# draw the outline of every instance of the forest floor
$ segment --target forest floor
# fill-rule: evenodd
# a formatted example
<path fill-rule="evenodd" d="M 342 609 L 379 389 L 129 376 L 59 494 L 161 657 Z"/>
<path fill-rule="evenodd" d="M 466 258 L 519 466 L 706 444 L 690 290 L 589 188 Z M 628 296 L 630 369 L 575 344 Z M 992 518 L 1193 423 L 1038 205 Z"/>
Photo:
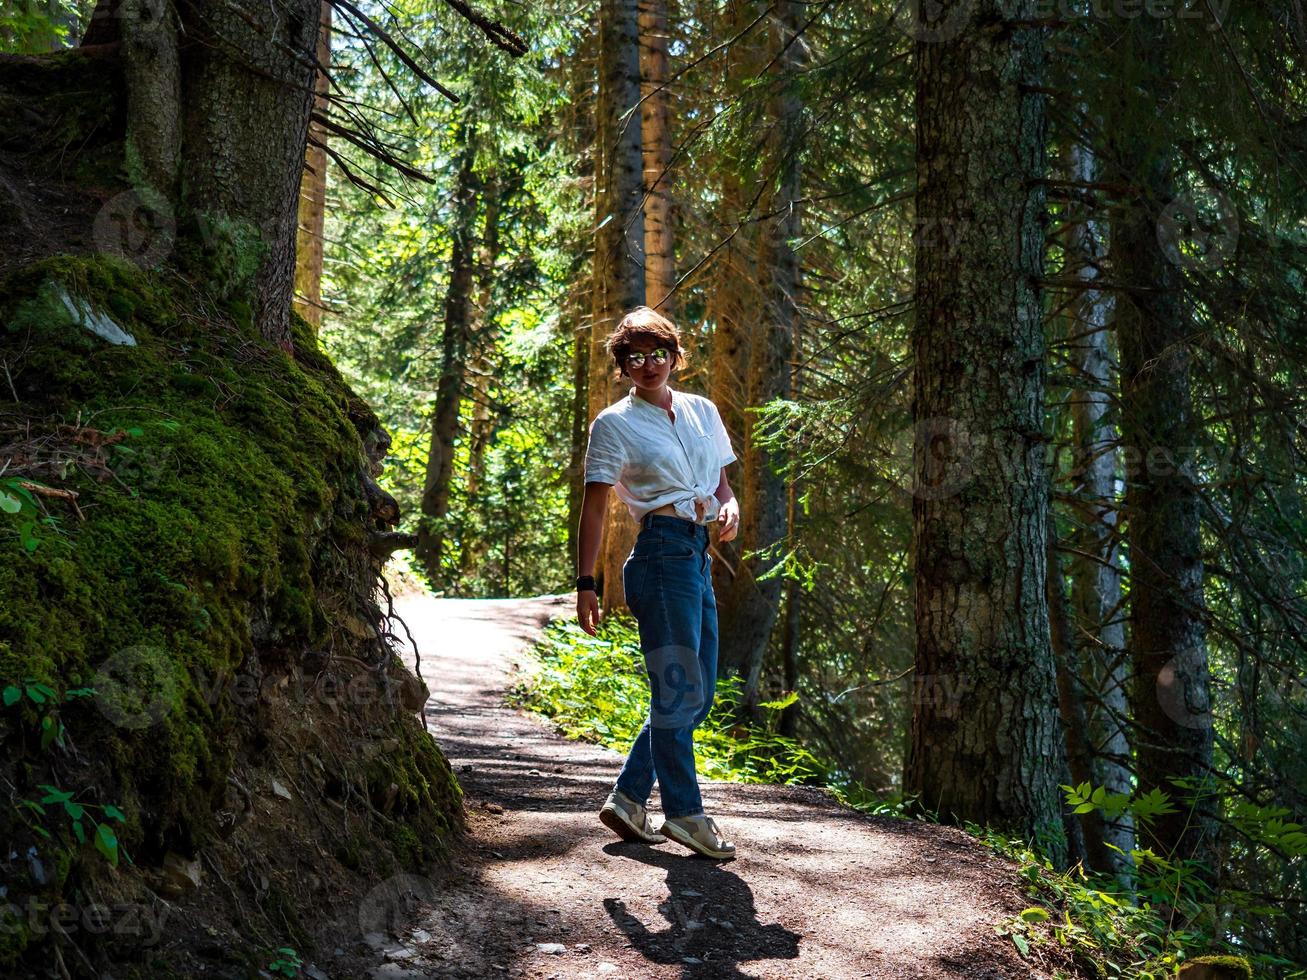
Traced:
<path fill-rule="evenodd" d="M 868 816 L 838 804 L 826 791 L 808 787 L 703 783 L 706 809 L 739 847 L 736 861 L 721 863 L 697 857 L 673 842 L 653 847 L 619 841 L 596 817 L 621 764 L 618 752 L 559 736 L 547 720 L 509 707 L 504 693 L 521 678 L 517 664 L 551 618 L 574 615 L 573 595 L 516 600 L 457 600 L 410 594 L 395 601 L 422 654 L 421 672 L 434 693 L 426 708 L 427 722 L 465 789 L 469 828 L 438 880 L 399 875 L 375 889 L 359 909 L 366 939 L 317 964 L 329 977 L 596 977 L 1011 978 L 1080 976 L 1065 963 L 1021 959 L 1007 937 L 995 935 L 994 926 L 1031 904 L 1020 891 L 1014 866 L 957 829 L 916 821 Z"/>

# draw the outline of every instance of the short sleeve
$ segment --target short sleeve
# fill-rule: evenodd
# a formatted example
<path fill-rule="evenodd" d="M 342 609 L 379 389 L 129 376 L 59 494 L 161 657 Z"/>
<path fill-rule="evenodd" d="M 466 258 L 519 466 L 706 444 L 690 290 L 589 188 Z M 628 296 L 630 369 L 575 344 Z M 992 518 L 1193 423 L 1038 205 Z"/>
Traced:
<path fill-rule="evenodd" d="M 733 451 L 729 436 L 716 405 L 711 403 L 712 407 L 712 414 L 714 422 L 714 444 L 718 457 L 718 467 L 724 467 L 737 458 Z"/>
<path fill-rule="evenodd" d="M 615 426 L 611 420 L 601 415 L 595 418 L 591 425 L 585 460 L 585 473 L 584 482 L 597 482 L 611 485 L 618 483 L 625 463 L 625 449 Z"/>

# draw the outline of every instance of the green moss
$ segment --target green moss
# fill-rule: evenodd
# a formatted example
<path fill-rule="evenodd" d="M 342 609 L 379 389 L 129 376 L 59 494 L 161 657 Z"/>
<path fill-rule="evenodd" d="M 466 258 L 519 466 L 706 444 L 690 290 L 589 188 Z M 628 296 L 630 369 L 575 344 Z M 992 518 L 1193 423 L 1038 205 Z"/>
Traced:
<path fill-rule="evenodd" d="M 1252 969 L 1247 960 L 1239 956 L 1227 955 L 1206 955 L 1187 960 L 1184 967 L 1203 965 L 1222 969 L 1228 972 L 1231 977 L 1241 977 L 1245 980 L 1252 980 Z M 1179 976 L 1185 976 L 1183 967 Z"/>
<path fill-rule="evenodd" d="M 132 662 L 134 671 L 162 670 L 171 680 L 157 723 L 138 729 L 90 700 L 66 704 L 59 712 L 80 751 L 96 759 L 98 775 L 79 800 L 117 804 L 129 814 L 119 837 L 141 864 L 172 849 L 192 852 L 210 836 L 240 741 L 230 686 L 218 684 L 270 646 L 282 652 L 320 648 L 330 640 L 319 554 L 329 561 L 365 542 L 359 476 L 363 461 L 360 427 L 376 422 L 317 346 L 308 324 L 294 318 L 294 357 L 226 322 L 196 315 L 188 282 L 108 258 L 62 256 L 25 268 L 0 286 L 0 346 L 25 416 L 42 423 L 43 453 L 75 461 L 58 486 L 76 492 L 81 516 L 53 497 L 34 552 L 25 548 L 12 515 L 0 514 L 0 682 L 33 676 L 58 690 L 94 683 L 106 663 Z M 374 778 L 399 785 L 393 845 L 406 863 L 430 860 L 458 818 L 461 793 L 444 759 L 426 734 L 396 720 L 393 735 L 403 743 Z M 135 346 L 108 344 L 80 327 L 61 301 L 63 291 L 112 318 L 137 341 Z M 20 794 L 36 796 L 35 782 L 46 781 L 40 753 L 27 740 L 24 757 L 5 746 Z M 97 854 L 71 840 L 65 822 L 47 852 L 68 857 L 56 869 L 60 881 L 76 871 L 78 856 L 98 862 Z M 0 815 L 0 837 L 16 842 L 27 830 Z M 1 966 L 27 942 L 6 934 Z M 344 852 L 356 868 L 374 864 L 361 858 L 365 844 Z"/>

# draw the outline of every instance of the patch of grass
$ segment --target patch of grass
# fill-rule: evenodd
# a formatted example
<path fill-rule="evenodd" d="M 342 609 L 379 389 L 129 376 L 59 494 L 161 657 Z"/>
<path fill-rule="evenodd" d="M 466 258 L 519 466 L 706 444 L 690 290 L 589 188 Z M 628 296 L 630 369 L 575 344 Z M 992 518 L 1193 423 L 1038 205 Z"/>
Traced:
<path fill-rule="evenodd" d="M 629 614 L 605 616 L 594 638 L 585 633 L 573 619 L 550 622 L 539 645 L 534 649 L 530 681 L 519 685 L 510 695 L 516 704 L 550 717 L 568 737 L 592 741 L 625 751 L 638 733 L 648 713 L 648 686 L 634 620 Z M 830 785 L 834 769 L 794 740 L 763 729 L 752 729 L 735 723 L 741 687 L 735 678 L 719 680 L 713 709 L 694 735 L 699 772 L 708 779 L 734 782 Z M 764 710 L 778 712 L 782 704 L 764 706 Z"/>

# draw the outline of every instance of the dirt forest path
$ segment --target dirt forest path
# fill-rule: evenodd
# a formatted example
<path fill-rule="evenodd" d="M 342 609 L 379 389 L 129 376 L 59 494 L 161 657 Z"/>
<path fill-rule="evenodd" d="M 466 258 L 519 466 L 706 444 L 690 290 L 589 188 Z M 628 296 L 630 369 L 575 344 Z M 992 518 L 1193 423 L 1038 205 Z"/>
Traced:
<path fill-rule="evenodd" d="M 395 604 L 422 651 L 422 671 L 434 694 L 427 706 L 428 725 L 465 787 L 469 834 L 456 848 L 451 868 L 433 887 L 419 888 L 394 935 L 373 934 L 370 956 L 337 963 L 363 977 L 603 977 L 1004 978 L 1053 977 L 1052 969 L 1026 963 L 992 925 L 1027 906 L 1015 884 L 1012 867 L 955 829 L 863 815 L 838 805 L 823 791 L 799 787 L 703 783 L 705 805 L 739 847 L 739 858 L 725 864 L 703 859 L 670 842 L 656 847 L 621 842 L 595 818 L 621 763 L 618 752 L 557 736 L 547 721 L 504 705 L 516 661 L 553 617 L 575 615 L 572 595 L 513 600 L 455 600 L 408 594 Z"/>

